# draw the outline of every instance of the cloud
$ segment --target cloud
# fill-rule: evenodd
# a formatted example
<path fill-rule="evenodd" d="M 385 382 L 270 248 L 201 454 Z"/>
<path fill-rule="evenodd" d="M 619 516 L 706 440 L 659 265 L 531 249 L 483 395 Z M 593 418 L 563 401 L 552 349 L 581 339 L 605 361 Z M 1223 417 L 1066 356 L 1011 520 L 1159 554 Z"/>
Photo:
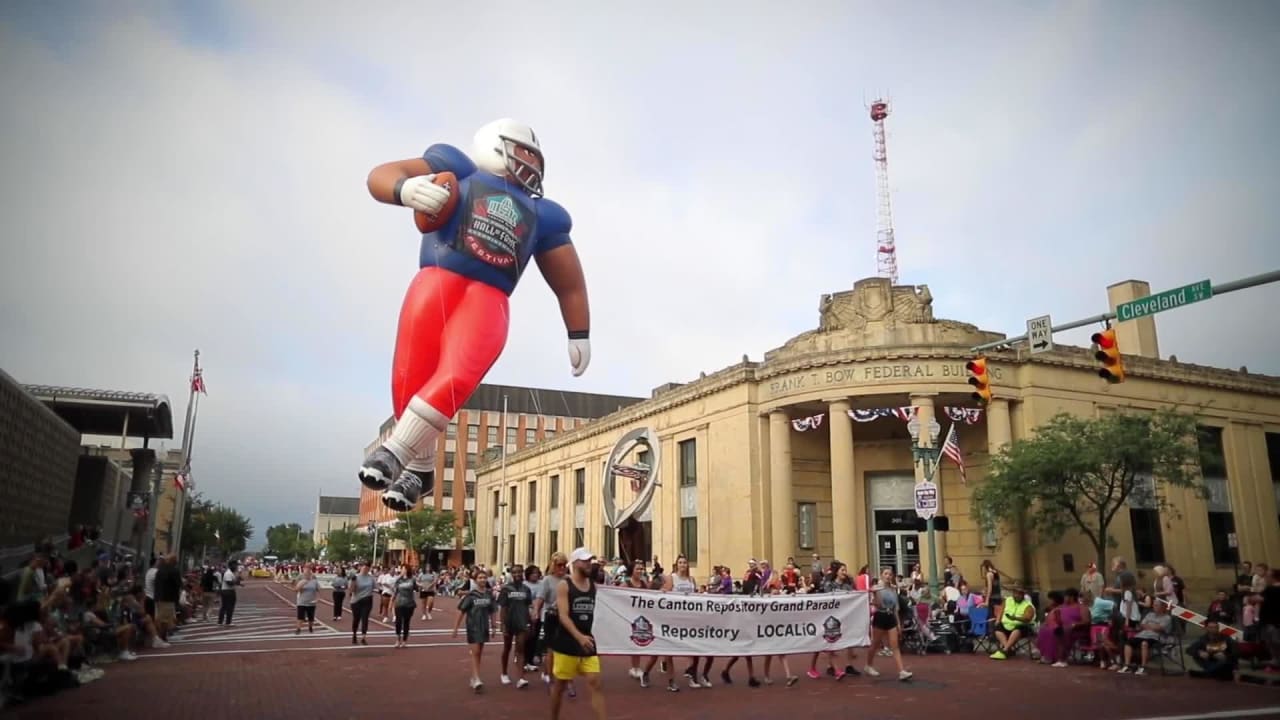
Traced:
<path fill-rule="evenodd" d="M 556 302 L 532 268 L 513 299 L 514 327 L 492 381 L 636 395 L 762 353 L 816 323 L 817 297 L 874 273 L 875 192 L 866 101 L 880 89 L 892 90 L 889 155 L 903 282 L 931 284 L 939 314 L 1019 335 L 1025 318 L 1047 312 L 1064 321 L 1105 310 L 1105 285 L 1131 276 L 1150 280 L 1156 290 L 1209 276 L 1219 282 L 1280 265 L 1273 128 L 1280 125 L 1280 93 L 1262 70 L 1280 59 L 1261 19 L 1075 4 L 982 16 L 940 4 L 900 9 L 826 2 L 806 20 L 772 3 L 738 4 L 736 12 L 663 3 L 593 12 L 556 2 L 533 14 L 525 2 L 475 7 L 390 3 L 373 14 L 342 4 L 231 2 L 102 14 L 10 9 L 0 25 L 0 94 L 0 152 L 6 160 L 0 219 L 5 244 L 0 276 L 0 364 L 22 381 L 168 392 L 181 406 L 191 348 L 202 349 L 211 395 L 202 404 L 196 454 L 202 490 L 248 511 L 261 531 L 274 522 L 305 521 L 317 492 L 355 494 L 359 455 L 388 411 L 388 375 L 396 315 L 418 251 L 407 212 L 370 201 L 363 182 L 371 166 L 445 140 L 464 146 L 478 124 L 505 114 L 532 122 L 547 146 L 549 193 L 571 211 L 593 302 L 594 362 L 586 377 L 571 379 Z M 1275 332 L 1251 332 L 1280 297 L 1272 286 L 1160 316 L 1162 350 L 1187 360 L 1280 374 Z"/>

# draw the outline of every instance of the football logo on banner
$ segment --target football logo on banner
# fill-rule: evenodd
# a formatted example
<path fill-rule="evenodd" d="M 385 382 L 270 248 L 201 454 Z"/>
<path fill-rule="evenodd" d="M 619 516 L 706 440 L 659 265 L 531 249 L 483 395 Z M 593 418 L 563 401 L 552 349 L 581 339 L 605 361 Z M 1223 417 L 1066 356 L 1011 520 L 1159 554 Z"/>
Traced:
<path fill-rule="evenodd" d="M 604 467 L 605 481 L 602 485 L 604 519 L 607 527 L 617 528 L 630 519 L 643 514 L 650 504 L 655 490 L 660 484 L 657 478 L 660 465 L 660 447 L 657 437 L 649 427 L 632 429 L 622 437 L 614 447 Z M 620 511 L 616 508 L 612 490 L 620 478 L 626 478 L 635 496 L 631 503 Z M 649 463 L 624 464 L 624 460 L 634 451 L 647 451 Z"/>

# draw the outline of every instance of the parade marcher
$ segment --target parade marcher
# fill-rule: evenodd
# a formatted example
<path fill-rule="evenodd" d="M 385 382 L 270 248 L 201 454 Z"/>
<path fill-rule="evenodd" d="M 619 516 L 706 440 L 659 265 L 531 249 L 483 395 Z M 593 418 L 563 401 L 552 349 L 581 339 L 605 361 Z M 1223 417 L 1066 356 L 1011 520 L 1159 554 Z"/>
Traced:
<path fill-rule="evenodd" d="M 400 575 L 393 583 L 393 601 L 394 607 L 396 640 L 395 647 L 401 648 L 407 647 L 410 624 L 416 605 L 415 594 L 418 589 L 417 581 L 411 576 L 411 571 L 408 565 L 403 565 Z"/>
<path fill-rule="evenodd" d="M 345 568 L 339 567 L 331 583 L 333 608 L 334 612 L 333 619 L 337 621 L 341 620 L 343 612 L 343 604 L 345 600 L 346 593 L 349 582 L 347 577 Z"/>
<path fill-rule="evenodd" d="M 308 632 L 314 632 L 315 615 L 319 598 L 320 583 L 314 576 L 311 564 L 304 567 L 302 575 L 294 587 L 296 594 L 296 608 L 297 626 L 294 634 L 300 634 L 305 620 L 308 627 Z"/>
<path fill-rule="evenodd" d="M 591 564 L 596 556 L 585 548 L 579 547 L 570 556 L 572 572 L 568 580 L 559 584 L 557 590 L 557 607 L 560 624 L 553 646 L 555 652 L 553 664 L 554 683 L 551 698 L 551 720 L 559 720 L 563 694 L 568 683 L 579 675 L 585 676 L 591 693 L 591 704 L 598 720 L 607 718 L 605 700 L 600 680 L 601 666 L 592 634 L 594 621 L 597 587 L 590 575 Z"/>
<path fill-rule="evenodd" d="M 421 603 L 422 620 L 427 621 L 433 619 L 432 615 L 438 579 L 438 575 L 432 570 L 430 566 L 424 563 L 416 579 L 418 586 L 419 599 Z"/>
<path fill-rule="evenodd" d="M 229 562 L 221 577 L 220 588 L 220 605 L 218 619 L 218 624 L 228 626 L 232 625 L 232 620 L 237 600 L 236 587 L 242 583 L 237 572 L 238 564 L 234 560 Z"/>
<path fill-rule="evenodd" d="M 503 649 L 501 655 L 501 681 L 504 686 L 511 683 L 508 669 L 513 647 L 516 649 L 518 670 L 517 689 L 523 689 L 529 685 L 524 676 L 528 658 L 524 657 L 525 653 L 527 634 L 529 630 L 532 601 L 532 596 L 524 581 L 524 568 L 516 564 L 511 570 L 511 580 L 500 588 L 497 599 L 503 636 Z"/>
<path fill-rule="evenodd" d="M 375 578 L 369 574 L 369 566 L 368 562 L 361 562 L 358 573 L 350 582 L 352 621 L 352 644 L 357 644 L 357 632 L 360 634 L 359 643 L 367 645 L 367 635 L 376 583 Z"/>
<path fill-rule="evenodd" d="M 470 655 L 472 675 L 470 685 L 473 691 L 478 693 L 483 691 L 483 683 L 480 676 L 480 667 L 485 643 L 489 641 L 491 617 L 496 606 L 488 581 L 488 574 L 483 570 L 478 569 L 472 576 L 473 587 L 464 593 L 458 605 L 458 614 L 453 631 L 452 637 L 456 639 L 459 629 L 466 622 L 466 641 Z"/>

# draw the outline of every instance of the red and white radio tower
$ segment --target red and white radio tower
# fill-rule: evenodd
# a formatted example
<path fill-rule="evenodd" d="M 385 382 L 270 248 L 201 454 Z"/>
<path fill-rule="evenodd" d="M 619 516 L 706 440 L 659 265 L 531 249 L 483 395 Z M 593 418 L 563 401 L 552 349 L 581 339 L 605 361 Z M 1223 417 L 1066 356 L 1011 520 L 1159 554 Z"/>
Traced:
<path fill-rule="evenodd" d="M 888 176 L 885 125 L 884 121 L 890 113 L 890 105 L 886 99 L 875 99 L 870 106 L 870 117 L 873 122 L 874 151 L 877 185 L 877 258 L 878 274 L 882 277 L 888 277 L 894 285 L 898 283 L 898 271 Z"/>

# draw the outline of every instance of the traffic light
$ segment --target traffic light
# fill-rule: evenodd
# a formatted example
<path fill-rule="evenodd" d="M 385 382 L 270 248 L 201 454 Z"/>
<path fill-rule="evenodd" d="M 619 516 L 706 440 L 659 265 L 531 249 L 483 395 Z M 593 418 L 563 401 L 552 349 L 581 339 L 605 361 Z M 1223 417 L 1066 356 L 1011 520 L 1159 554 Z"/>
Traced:
<path fill-rule="evenodd" d="M 1125 371 L 1118 344 L 1115 329 L 1109 327 L 1102 331 L 1094 334 L 1091 339 L 1095 346 L 1095 357 L 1102 365 L 1098 372 L 1099 376 L 1113 384 L 1122 383 L 1125 378 Z"/>
<path fill-rule="evenodd" d="M 971 397 L 982 405 L 989 404 L 992 395 L 987 366 L 987 359 L 983 357 L 978 357 L 967 362 L 965 368 L 971 375 L 967 382 L 975 388 Z"/>

